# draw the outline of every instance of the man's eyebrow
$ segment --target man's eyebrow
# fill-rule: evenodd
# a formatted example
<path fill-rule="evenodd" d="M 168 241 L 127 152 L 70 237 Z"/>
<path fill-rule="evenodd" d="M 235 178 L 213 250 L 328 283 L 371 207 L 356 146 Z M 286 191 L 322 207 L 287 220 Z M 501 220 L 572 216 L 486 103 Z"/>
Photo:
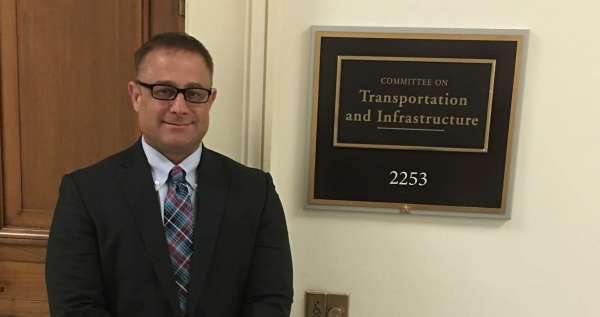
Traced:
<path fill-rule="evenodd" d="M 174 82 L 166 80 L 157 80 L 159 81 L 155 81 L 154 84 L 167 85 L 176 87 L 176 84 Z"/>
<path fill-rule="evenodd" d="M 183 87 L 188 88 L 203 88 L 207 89 L 210 87 L 205 87 L 205 86 L 199 83 L 191 82 L 192 83 L 188 83 Z"/>

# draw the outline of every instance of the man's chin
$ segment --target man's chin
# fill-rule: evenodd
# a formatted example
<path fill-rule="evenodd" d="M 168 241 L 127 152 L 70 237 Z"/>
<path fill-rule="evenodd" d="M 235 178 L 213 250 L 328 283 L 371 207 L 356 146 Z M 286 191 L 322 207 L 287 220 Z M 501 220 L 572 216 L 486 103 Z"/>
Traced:
<path fill-rule="evenodd" d="M 160 138 L 156 143 L 146 138 L 147 142 L 157 150 L 167 157 L 174 155 L 180 156 L 183 155 L 187 156 L 197 149 L 201 142 L 201 139 L 192 139 L 188 137 L 184 138 L 180 136 L 174 135 L 169 136 Z"/>

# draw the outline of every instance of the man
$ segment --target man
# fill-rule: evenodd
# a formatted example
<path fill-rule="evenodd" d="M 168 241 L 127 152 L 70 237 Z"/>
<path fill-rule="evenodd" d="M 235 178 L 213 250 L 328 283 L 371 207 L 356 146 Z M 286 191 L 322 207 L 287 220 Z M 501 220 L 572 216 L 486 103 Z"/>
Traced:
<path fill-rule="evenodd" d="M 212 85 L 213 62 L 209 53 L 199 41 L 184 33 L 165 33 L 155 37 L 138 49 L 135 56 L 136 80 L 129 82 L 128 89 L 133 108 L 137 113 L 142 136 L 133 146 L 94 165 L 67 175 L 63 179 L 48 244 L 46 275 L 51 316 L 110 316 L 114 317 L 187 316 L 223 317 L 232 316 L 289 316 L 292 299 L 292 268 L 288 237 L 283 210 L 270 176 L 258 170 L 245 167 L 201 145 L 209 124 L 209 113 L 217 94 Z"/>

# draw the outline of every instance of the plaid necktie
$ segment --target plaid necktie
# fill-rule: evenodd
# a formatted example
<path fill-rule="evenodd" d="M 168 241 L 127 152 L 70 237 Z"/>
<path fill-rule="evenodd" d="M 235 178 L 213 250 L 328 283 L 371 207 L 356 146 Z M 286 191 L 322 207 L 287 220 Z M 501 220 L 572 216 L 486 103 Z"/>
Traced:
<path fill-rule="evenodd" d="M 168 188 L 164 204 L 164 225 L 167 243 L 178 291 L 178 295 L 181 311 L 184 315 L 186 310 L 186 303 L 188 292 L 187 287 L 190 280 L 190 260 L 193 250 L 192 242 L 193 224 L 193 208 L 191 200 L 191 193 L 187 185 L 185 178 L 185 172 L 180 166 L 176 166 L 171 169 L 167 182 Z"/>

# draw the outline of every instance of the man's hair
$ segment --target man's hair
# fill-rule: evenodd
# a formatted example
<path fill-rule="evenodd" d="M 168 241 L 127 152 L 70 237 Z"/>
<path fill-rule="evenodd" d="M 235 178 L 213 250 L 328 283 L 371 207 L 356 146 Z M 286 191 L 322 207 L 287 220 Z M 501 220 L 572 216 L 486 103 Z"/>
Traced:
<path fill-rule="evenodd" d="M 214 67 L 212 58 L 210 54 L 203 44 L 195 38 L 183 32 L 168 32 L 155 35 L 152 38 L 137 49 L 134 55 L 134 64 L 136 72 L 139 72 L 140 65 L 147 54 L 156 49 L 164 48 L 167 49 L 181 50 L 196 53 L 203 58 L 212 77 Z"/>

